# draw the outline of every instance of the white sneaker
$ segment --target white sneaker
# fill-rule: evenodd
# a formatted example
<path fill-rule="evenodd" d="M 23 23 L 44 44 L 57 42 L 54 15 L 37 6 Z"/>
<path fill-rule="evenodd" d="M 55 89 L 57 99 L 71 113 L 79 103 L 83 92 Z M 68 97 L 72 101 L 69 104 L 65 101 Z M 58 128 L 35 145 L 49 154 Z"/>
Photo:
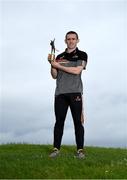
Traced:
<path fill-rule="evenodd" d="M 59 150 L 56 148 L 54 148 L 50 155 L 49 156 L 49 157 L 54 158 L 58 156 L 59 154 Z"/>
<path fill-rule="evenodd" d="M 84 155 L 83 149 L 79 149 L 77 152 L 76 156 L 75 157 L 80 159 L 84 159 L 85 157 L 85 153 Z"/>

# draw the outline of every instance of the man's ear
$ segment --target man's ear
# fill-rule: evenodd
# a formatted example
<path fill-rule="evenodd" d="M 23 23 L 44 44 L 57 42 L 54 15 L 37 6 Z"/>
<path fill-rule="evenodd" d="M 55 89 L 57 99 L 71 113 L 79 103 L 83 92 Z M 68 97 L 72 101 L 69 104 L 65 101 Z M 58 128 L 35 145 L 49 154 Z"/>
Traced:
<path fill-rule="evenodd" d="M 67 42 L 66 39 L 64 40 L 66 45 Z"/>
<path fill-rule="evenodd" d="M 80 40 L 78 38 L 77 42 L 78 44 Z"/>

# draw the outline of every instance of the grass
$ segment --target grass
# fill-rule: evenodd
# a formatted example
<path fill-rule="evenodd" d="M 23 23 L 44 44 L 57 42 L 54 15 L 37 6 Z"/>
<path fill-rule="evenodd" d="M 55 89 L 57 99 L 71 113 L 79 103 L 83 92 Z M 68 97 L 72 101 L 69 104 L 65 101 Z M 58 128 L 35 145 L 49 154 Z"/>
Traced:
<path fill-rule="evenodd" d="M 4 145 L 0 145 L 0 179 L 127 179 L 127 149 L 113 148 L 86 147 L 86 158 L 83 160 L 81 160 L 74 158 L 75 146 L 62 146 L 61 151 L 61 155 L 55 159 L 48 158 L 48 156 L 52 148 L 52 145 L 40 145 L 18 144 L 8 144 Z"/>

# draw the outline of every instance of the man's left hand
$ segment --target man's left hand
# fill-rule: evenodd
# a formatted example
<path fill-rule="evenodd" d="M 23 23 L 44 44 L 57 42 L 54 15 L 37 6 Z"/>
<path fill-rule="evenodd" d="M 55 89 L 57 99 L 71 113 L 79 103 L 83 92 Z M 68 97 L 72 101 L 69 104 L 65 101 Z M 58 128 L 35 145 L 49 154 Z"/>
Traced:
<path fill-rule="evenodd" d="M 55 68 L 59 68 L 60 66 L 60 64 L 59 63 L 55 61 L 51 61 L 51 65 Z"/>

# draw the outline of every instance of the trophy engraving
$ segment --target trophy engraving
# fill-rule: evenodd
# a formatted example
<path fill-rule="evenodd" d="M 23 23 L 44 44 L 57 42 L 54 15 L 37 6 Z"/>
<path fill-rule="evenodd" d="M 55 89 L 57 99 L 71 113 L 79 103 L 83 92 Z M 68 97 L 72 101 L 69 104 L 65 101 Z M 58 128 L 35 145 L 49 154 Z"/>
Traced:
<path fill-rule="evenodd" d="M 55 43 L 54 45 L 55 38 L 53 41 L 52 39 L 50 43 L 51 47 L 51 52 L 52 53 L 48 54 L 48 59 L 50 62 L 55 60 Z"/>

